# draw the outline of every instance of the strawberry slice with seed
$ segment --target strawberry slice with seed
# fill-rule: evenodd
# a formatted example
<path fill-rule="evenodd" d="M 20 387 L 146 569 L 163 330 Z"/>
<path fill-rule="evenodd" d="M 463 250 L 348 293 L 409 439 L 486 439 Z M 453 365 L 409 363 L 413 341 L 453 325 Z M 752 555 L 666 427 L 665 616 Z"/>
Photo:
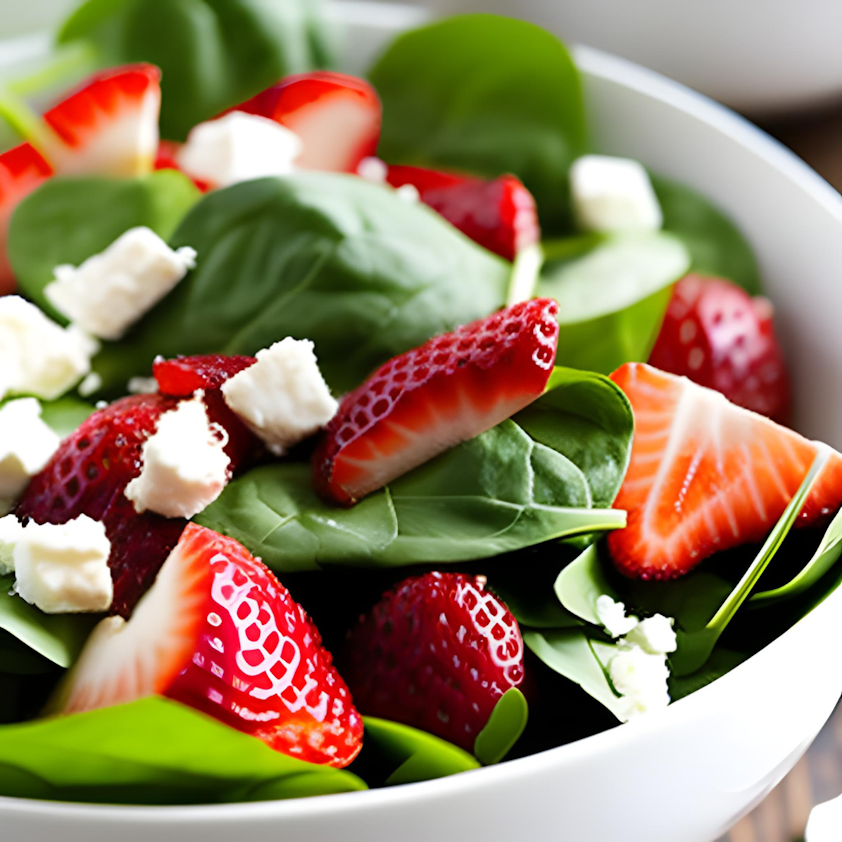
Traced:
<path fill-rule="evenodd" d="M 543 393 L 553 368 L 558 337 L 557 304 L 551 299 L 539 299 L 519 304 L 434 339 L 387 362 L 364 383 L 343 399 L 336 414 L 329 424 L 313 457 L 315 486 L 325 499 L 344 505 L 352 503 L 453 446 L 474 437 L 519 411 Z"/>
<path fill-rule="evenodd" d="M 387 182 L 397 188 L 410 184 L 417 189 L 420 200 L 435 210 L 472 240 L 507 260 L 513 261 L 520 250 L 540 241 L 541 235 L 535 202 L 530 192 L 515 176 L 505 175 L 490 181 L 411 166 L 392 166 L 388 168 Z"/>
<path fill-rule="evenodd" d="M 608 546 L 617 568 L 629 577 L 660 580 L 680 577 L 715 552 L 762 540 L 772 528 L 799 487 L 816 456 L 818 445 L 762 416 L 732 404 L 718 392 L 644 364 L 629 363 L 610 375 L 630 399 L 636 421 L 630 466 L 614 505 L 628 511 L 628 526 L 608 536 Z M 842 456 L 834 452 L 815 482 L 796 524 L 806 526 L 828 518 L 842 505 Z"/>
<path fill-rule="evenodd" d="M 235 540 L 190 523 L 128 622 L 116 616 L 100 622 L 54 701 L 53 708 L 66 714 L 125 703 L 157 693 L 199 710 L 266 743 L 272 749 L 311 762 L 346 767 L 360 751 L 363 726 L 346 685 L 337 672 L 314 624 L 270 571 Z"/>
<path fill-rule="evenodd" d="M 189 357 L 180 357 L 167 360 L 158 357 L 153 364 L 153 373 L 162 394 L 177 397 L 190 397 L 196 390 L 217 390 L 231 377 L 255 363 L 257 359 L 249 356 L 235 355 L 208 354 Z"/>
<path fill-rule="evenodd" d="M 232 110 L 242 111 L 273 119 L 296 133 L 302 141 L 302 153 L 294 164 L 303 169 L 355 173 L 362 159 L 374 155 L 379 140 L 382 117 L 381 105 L 377 93 L 367 81 L 352 76 L 328 71 L 316 71 L 289 77 Z"/>

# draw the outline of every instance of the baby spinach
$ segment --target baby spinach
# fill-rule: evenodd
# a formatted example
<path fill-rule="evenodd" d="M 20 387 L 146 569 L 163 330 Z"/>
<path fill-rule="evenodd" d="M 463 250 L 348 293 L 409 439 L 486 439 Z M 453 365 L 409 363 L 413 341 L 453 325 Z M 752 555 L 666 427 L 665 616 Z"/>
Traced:
<path fill-rule="evenodd" d="M 487 315 L 505 303 L 511 265 L 474 244 L 428 207 L 404 201 L 393 191 L 356 177 L 327 173 L 303 172 L 284 178 L 251 181 L 208 194 L 188 215 L 170 242 L 175 247 L 189 245 L 198 251 L 198 267 L 120 343 L 106 347 L 94 363 L 108 386 L 123 384 L 131 376 L 147 372 L 155 354 L 252 353 L 288 335 L 314 340 L 321 369 L 330 384 L 338 393 L 355 387 L 379 364 L 443 331 Z"/>
<path fill-rule="evenodd" d="M 269 748 L 262 742 L 177 703 L 155 696 L 124 705 L 89 712 L 0 727 L 0 793 L 7 796 L 118 804 L 182 804 L 279 799 L 366 789 L 364 783 L 352 773 L 298 760 Z"/>
<path fill-rule="evenodd" d="M 506 691 L 496 704 L 488 721 L 475 740 L 474 754 L 483 765 L 493 765 L 503 760 L 519 739 L 526 727 L 528 716 L 528 704 L 522 692 L 514 687 Z"/>
<path fill-rule="evenodd" d="M 364 717 L 365 730 L 362 753 L 352 768 L 372 786 L 392 786 L 435 779 L 478 768 L 480 764 L 475 758 L 458 747 L 428 733 L 402 724 L 373 717 Z"/>
<path fill-rule="evenodd" d="M 686 273 L 690 265 L 690 257 L 679 239 L 663 233 L 609 237 L 583 256 L 546 269 L 537 289 L 539 295 L 558 300 L 560 332 L 557 356 L 558 364 L 608 374 L 627 361 L 645 361 L 656 339 L 671 293 L 671 285 Z"/>
<path fill-rule="evenodd" d="M 488 557 L 557 538 L 617 528 L 625 524 L 625 513 L 608 509 L 590 509 L 587 484 L 580 470 L 564 456 L 532 439 L 510 420 L 445 453 L 364 499 L 352 509 L 342 509 L 323 503 L 313 491 L 310 465 L 276 464 L 256 468 L 228 485 L 222 495 L 196 518 L 203 525 L 237 539 L 278 572 L 311 570 L 333 565 L 396 567 L 428 562 L 445 563 Z"/>
<path fill-rule="evenodd" d="M 112 179 L 93 177 L 64 178 L 58 177 L 51 179 L 25 199 L 14 212 L 10 225 L 8 247 L 9 255 L 21 292 L 56 319 L 64 320 L 51 306 L 43 291 L 54 278 L 54 268 L 61 264 L 78 265 L 91 256 L 102 251 L 128 229 L 139 226 L 149 227 L 165 240 L 169 238 L 188 211 L 200 199 L 201 193 L 187 177 L 173 170 L 164 170 L 136 179 Z"/>
<path fill-rule="evenodd" d="M 651 176 L 664 216 L 664 230 L 679 237 L 690 253 L 692 259 L 691 270 L 698 273 L 723 277 L 735 282 L 752 294 L 762 292 L 758 265 L 752 248 L 736 224 L 706 198 L 690 188 L 657 176 Z"/>
<path fill-rule="evenodd" d="M 42 420 L 62 438 L 67 436 L 78 428 L 95 410 L 94 406 L 79 399 L 71 396 L 65 396 L 55 400 L 42 403 Z"/>
<path fill-rule="evenodd" d="M 586 129 L 580 75 L 565 47 L 556 37 L 530 23 L 491 15 L 467 15 L 448 19 L 399 35 L 368 74 L 383 100 L 384 118 L 379 154 L 388 162 L 457 169 L 492 177 L 511 172 L 520 177 L 536 199 L 543 227 L 548 231 L 569 228 L 568 170 L 572 161 L 586 150 Z"/>
<path fill-rule="evenodd" d="M 104 66 L 143 61 L 158 65 L 163 71 L 161 125 L 163 136 L 177 140 L 183 139 L 191 127 L 256 94 L 288 74 L 307 71 L 324 62 L 330 51 L 316 0 L 285 0 L 279 3 L 262 0 L 87 0 L 72 14 L 59 31 L 57 40 L 60 45 L 83 43 L 93 46 Z"/>

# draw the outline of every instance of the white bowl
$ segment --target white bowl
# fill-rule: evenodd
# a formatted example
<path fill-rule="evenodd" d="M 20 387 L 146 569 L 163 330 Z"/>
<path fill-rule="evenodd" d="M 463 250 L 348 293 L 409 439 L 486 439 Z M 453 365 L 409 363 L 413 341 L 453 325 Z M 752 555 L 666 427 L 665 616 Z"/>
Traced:
<path fill-rule="evenodd" d="M 341 838 L 349 842 L 428 842 L 433 839 L 495 842 L 519 838 L 592 842 L 710 842 L 756 805 L 796 762 L 827 719 L 842 691 L 837 640 L 842 590 L 772 644 L 731 673 L 658 714 L 535 756 L 441 780 L 383 790 L 285 802 L 180 808 L 139 808 L 75 805 L 0 798 L 0 838 L 5 842 L 61 838 L 62 842 L 182 842 L 186 838 L 222 842 L 243 836 L 251 842 L 326 842 Z M 842 329 L 842 198 L 801 161 L 751 125 L 708 100 L 647 70 L 583 47 L 575 55 L 583 74 L 592 134 L 600 152 L 625 154 L 707 193 L 739 221 L 759 254 L 767 289 L 777 305 L 781 331 L 792 363 L 801 428 L 808 434 L 842 446 Z M 396 26 L 414 18 L 416 13 L 357 4 L 340 12 L 352 28 L 357 62 L 362 64 Z M 379 21 L 367 24 L 372 8 Z"/>
<path fill-rule="evenodd" d="M 839 43 L 842 30 L 842 4 L 835 0 L 709 0 L 694 2 L 687 0 L 526 0 L 427 0 L 427 5 L 442 13 L 485 11 L 519 17 L 542 25 L 569 41 L 588 44 L 638 62 L 693 87 L 742 111 L 766 114 L 814 108 L 842 95 L 842 50 Z"/>

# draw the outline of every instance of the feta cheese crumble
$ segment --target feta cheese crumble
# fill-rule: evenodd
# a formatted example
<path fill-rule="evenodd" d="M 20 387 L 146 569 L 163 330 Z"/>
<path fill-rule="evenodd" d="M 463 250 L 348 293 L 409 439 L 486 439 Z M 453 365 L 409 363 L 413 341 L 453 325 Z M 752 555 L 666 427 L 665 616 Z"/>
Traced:
<path fill-rule="evenodd" d="M 149 509 L 167 517 L 191 518 L 205 508 L 219 496 L 228 481 L 230 459 L 223 449 L 228 439 L 210 424 L 201 394 L 197 392 L 194 399 L 183 402 L 160 417 L 156 431 L 142 446 L 142 472 L 127 485 L 125 494 L 139 514 Z"/>
<path fill-rule="evenodd" d="M 119 340 L 128 328 L 138 320 L 175 287 L 195 265 L 196 251 L 188 246 L 173 251 L 157 234 L 147 227 L 137 227 L 127 231 L 101 253 L 91 257 L 78 267 L 66 265 L 58 266 L 54 269 L 55 280 L 45 288 L 45 294 L 55 308 L 89 334 L 107 340 Z"/>
<path fill-rule="evenodd" d="M 626 614 L 624 603 L 616 601 L 608 595 L 600 595 L 596 601 L 596 614 L 600 623 L 612 638 L 622 637 L 632 631 L 638 624 L 637 618 Z"/>
<path fill-rule="evenodd" d="M 357 175 L 365 180 L 377 183 L 385 183 L 388 175 L 388 165 L 383 161 L 376 157 L 371 156 L 362 159 L 357 169 Z"/>
<path fill-rule="evenodd" d="M 6 575 L 15 570 L 14 555 L 14 549 L 23 532 L 23 527 L 15 515 L 7 515 L 4 517 L 0 518 L 0 575 Z"/>
<path fill-rule="evenodd" d="M 48 614 L 69 613 L 102 612 L 109 608 L 113 599 L 113 585 L 108 563 L 110 544 L 103 524 L 82 514 L 75 519 L 59 525 L 30 523 L 22 529 L 14 549 L 14 561 L 16 573 L 16 591 L 26 601 Z"/>
<path fill-rule="evenodd" d="M 655 655 L 667 654 L 676 651 L 677 645 L 677 638 L 673 626 L 673 620 L 663 615 L 657 614 L 652 617 L 641 620 L 626 637 L 627 642 L 638 646 L 648 653 Z"/>
<path fill-rule="evenodd" d="M 90 372 L 90 359 L 99 347 L 91 338 L 74 328 L 63 328 L 49 318 L 36 306 L 18 296 L 11 295 L 0 298 L 0 400 L 7 394 L 30 394 L 46 400 L 55 399 L 67 391 Z"/>
<path fill-rule="evenodd" d="M 417 203 L 420 201 L 420 193 L 415 185 L 408 183 L 396 188 L 396 191 L 398 198 L 410 204 Z"/>
<path fill-rule="evenodd" d="M 22 398 L 11 401 L 0 408 L 0 496 L 9 505 L 19 497 L 26 487 L 31 477 L 43 469 L 60 444 L 60 437 L 41 420 L 41 406 L 35 398 Z"/>
<path fill-rule="evenodd" d="M 127 389 L 128 393 L 133 395 L 142 394 L 152 394 L 157 393 L 159 389 L 157 381 L 154 377 L 148 377 L 136 376 L 129 379 L 127 383 Z"/>
<path fill-rule="evenodd" d="M 578 226 L 584 231 L 610 232 L 649 231 L 659 230 L 663 223 L 662 211 L 648 174 L 643 166 L 636 160 L 598 155 L 587 155 L 577 159 L 569 170 L 574 213 Z"/>
<path fill-rule="evenodd" d="M 337 409 L 337 402 L 331 395 L 318 367 L 313 341 L 287 338 L 257 353 L 257 362 L 230 378 L 221 388 L 225 402 L 264 443 L 273 454 L 282 456 L 293 446 L 316 432 L 330 421 Z"/>
<path fill-rule="evenodd" d="M 294 132 L 273 120 L 257 115 L 234 111 L 221 118 L 194 126 L 176 158 L 181 169 L 193 178 L 218 186 L 224 187 L 243 181 L 265 177 L 287 175 L 293 171 L 295 159 L 300 155 L 302 148 L 301 140 Z"/>

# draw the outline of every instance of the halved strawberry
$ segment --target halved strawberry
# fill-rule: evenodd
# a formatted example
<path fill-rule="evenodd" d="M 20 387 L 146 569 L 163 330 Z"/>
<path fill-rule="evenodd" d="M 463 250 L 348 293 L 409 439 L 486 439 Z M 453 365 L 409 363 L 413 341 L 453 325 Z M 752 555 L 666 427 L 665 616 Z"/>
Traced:
<path fill-rule="evenodd" d="M 60 712 L 71 713 L 115 705 L 158 694 L 186 704 L 258 738 L 275 750 L 307 761 L 339 767 L 347 766 L 360 751 L 363 727 L 345 683 L 338 674 L 314 624 L 272 573 L 236 541 L 194 524 L 189 524 L 129 622 L 109 617 L 96 627 L 77 663 L 57 694 L 53 707 Z"/>
<path fill-rule="evenodd" d="M 11 216 L 18 203 L 53 174 L 52 166 L 28 143 L 24 143 L 0 155 L 0 295 L 12 293 L 15 289 L 16 281 L 8 259 L 7 248 L 8 227 Z"/>
<path fill-rule="evenodd" d="M 328 500 L 347 506 L 458 443 L 473 438 L 523 408 L 543 393 L 553 367 L 558 337 L 557 304 L 551 299 L 539 299 L 519 304 L 434 339 L 387 362 L 358 388 L 344 397 L 313 456 L 315 488 Z"/>
<path fill-rule="evenodd" d="M 486 589 L 483 576 L 434 572 L 404 580 L 369 612 L 349 635 L 346 651 L 346 678 L 359 710 L 366 714 L 398 721 L 430 732 L 472 752 L 477 735 L 484 728 L 497 701 L 508 689 L 521 685 L 524 677 L 524 647 L 518 624 L 504 604 Z"/>
<path fill-rule="evenodd" d="M 695 382 L 721 392 L 734 403 L 784 423 L 789 422 L 791 397 L 789 378 L 785 359 L 774 332 L 772 304 L 763 297 L 753 298 L 741 288 L 724 279 L 689 275 L 676 284 L 660 333 L 649 359 L 650 364 L 665 371 L 686 376 Z"/>
<path fill-rule="evenodd" d="M 529 191 L 515 176 L 505 175 L 490 181 L 410 166 L 392 166 L 388 168 L 387 180 L 394 188 L 412 184 L 418 191 L 421 201 L 431 207 L 467 236 L 482 246 L 508 260 L 513 260 L 521 249 L 539 242 L 541 236 L 535 201 Z"/>
<path fill-rule="evenodd" d="M 161 100 L 160 71 L 151 64 L 139 64 L 110 69 L 95 75 L 79 89 L 46 113 L 44 119 L 61 142 L 49 144 L 44 153 L 57 172 L 70 175 L 93 174 L 131 177 L 150 172 L 159 146 L 158 121 Z"/>
<path fill-rule="evenodd" d="M 779 518 L 805 477 L 817 453 L 816 444 L 762 416 L 730 403 L 718 392 L 693 384 L 689 379 L 668 374 L 644 364 L 628 363 L 610 375 L 630 399 L 636 421 L 630 466 L 614 506 L 628 511 L 628 526 L 609 535 L 608 545 L 617 568 L 627 576 L 648 579 L 670 579 L 683 575 L 714 552 L 762 540 Z M 842 503 L 842 456 L 834 452 L 813 487 L 797 523 L 806 526 L 835 512 Z"/>
<path fill-rule="evenodd" d="M 167 360 L 160 358 L 153 362 L 153 373 L 162 394 L 178 397 L 188 397 L 198 390 L 218 390 L 229 378 L 255 363 L 257 358 L 247 356 L 233 355 L 210 354 L 188 357 L 180 357 Z"/>
<path fill-rule="evenodd" d="M 379 140 L 382 117 L 381 105 L 375 89 L 366 81 L 350 75 L 327 71 L 317 71 L 289 77 L 232 110 L 243 111 L 273 119 L 295 132 L 302 141 L 303 150 L 295 165 L 304 169 L 355 173 L 363 158 L 374 155 Z"/>

